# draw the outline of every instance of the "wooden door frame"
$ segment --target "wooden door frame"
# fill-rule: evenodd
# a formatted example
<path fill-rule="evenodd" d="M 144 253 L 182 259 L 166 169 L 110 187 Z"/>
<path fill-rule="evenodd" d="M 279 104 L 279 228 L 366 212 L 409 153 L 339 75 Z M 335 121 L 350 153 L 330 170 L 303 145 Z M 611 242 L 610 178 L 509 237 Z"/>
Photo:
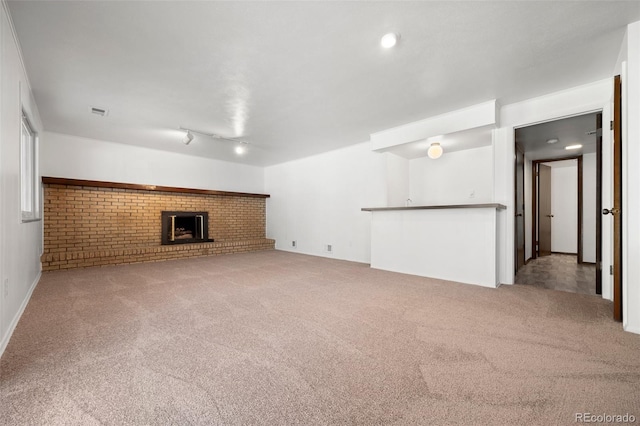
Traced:
<path fill-rule="evenodd" d="M 538 187 L 537 183 L 538 171 L 538 165 L 544 163 L 571 160 L 577 160 L 577 183 L 578 187 L 577 196 L 578 210 L 577 225 L 577 263 L 583 263 L 583 256 L 582 243 L 583 237 L 582 232 L 583 210 L 583 178 L 582 155 L 568 157 L 532 160 L 532 230 L 531 247 L 532 259 L 539 257 L 539 253 L 537 236 L 538 228 L 539 209 L 538 202 Z"/>
<path fill-rule="evenodd" d="M 601 112 L 597 114 L 596 137 L 596 260 L 596 295 L 602 295 L 602 222 L 602 211 L 603 207 L 602 202 L 602 186 L 603 178 L 602 167 L 603 163 L 602 158 L 602 153 L 603 117 L 603 113 Z"/>
<path fill-rule="evenodd" d="M 619 213 L 613 218 L 613 237 L 614 241 L 613 252 L 613 278 L 612 282 L 613 310 L 613 316 L 614 320 L 621 322 L 623 319 L 622 264 L 622 252 L 623 248 L 622 241 L 622 174 L 623 171 L 622 164 L 622 84 L 620 74 L 614 77 L 614 98 L 613 119 L 611 127 L 613 131 L 613 144 L 614 148 L 613 163 L 613 207 L 619 209 Z M 616 235 L 618 240 L 616 245 Z"/>

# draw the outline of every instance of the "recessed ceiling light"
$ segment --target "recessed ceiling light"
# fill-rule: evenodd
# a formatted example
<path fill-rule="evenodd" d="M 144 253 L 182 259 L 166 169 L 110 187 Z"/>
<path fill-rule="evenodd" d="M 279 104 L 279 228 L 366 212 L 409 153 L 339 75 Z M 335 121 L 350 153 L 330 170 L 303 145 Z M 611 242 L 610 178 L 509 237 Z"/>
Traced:
<path fill-rule="evenodd" d="M 237 145 L 235 148 L 235 152 L 237 155 L 241 155 L 245 153 L 246 150 L 244 146 L 240 145 Z"/>
<path fill-rule="evenodd" d="M 580 144 L 573 144 L 575 145 L 570 145 L 565 147 L 565 150 L 574 150 L 582 148 L 582 145 Z"/>
<path fill-rule="evenodd" d="M 399 38 L 399 34 L 393 33 L 387 33 L 382 37 L 380 42 L 382 47 L 385 48 L 391 48 L 395 46 L 396 45 Z"/>
<path fill-rule="evenodd" d="M 546 142 L 549 144 L 554 144 L 558 142 L 559 140 L 556 138 L 551 138 L 553 139 L 548 139 Z"/>

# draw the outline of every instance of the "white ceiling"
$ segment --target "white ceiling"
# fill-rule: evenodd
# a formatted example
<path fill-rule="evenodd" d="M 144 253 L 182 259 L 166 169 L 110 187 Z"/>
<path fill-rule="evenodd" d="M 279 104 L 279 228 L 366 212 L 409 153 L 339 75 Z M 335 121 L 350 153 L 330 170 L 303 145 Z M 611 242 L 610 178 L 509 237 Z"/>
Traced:
<path fill-rule="evenodd" d="M 257 165 L 270 165 L 366 141 L 371 133 L 496 98 L 504 104 L 611 77 L 627 23 L 640 19 L 640 2 L 501 2 L 270 2 L 8 1 L 45 130 Z M 199 136 L 188 146 L 181 144 L 180 126 L 250 141 L 250 151 L 242 157 L 235 156 L 231 142 Z M 379 46 L 379 38 L 389 30 L 401 33 L 398 47 L 386 51 Z M 89 106 L 106 107 L 110 112 L 105 119 L 89 114 Z"/>
<path fill-rule="evenodd" d="M 596 118 L 597 112 L 583 115 L 552 121 L 517 129 L 515 133 L 516 142 L 521 146 L 525 153 L 527 158 L 531 160 L 552 159 L 567 157 L 596 152 L 596 134 L 590 134 L 596 130 L 597 123 Z M 566 150 L 565 146 L 581 144 L 582 148 L 575 150 Z M 558 143 L 550 144 L 547 141 L 551 139 L 558 139 Z"/>

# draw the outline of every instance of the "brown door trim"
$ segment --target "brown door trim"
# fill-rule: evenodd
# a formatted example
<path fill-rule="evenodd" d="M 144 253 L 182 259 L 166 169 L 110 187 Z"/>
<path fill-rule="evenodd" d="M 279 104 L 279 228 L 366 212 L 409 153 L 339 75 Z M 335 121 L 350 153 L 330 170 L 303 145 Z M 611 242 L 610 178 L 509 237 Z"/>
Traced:
<path fill-rule="evenodd" d="M 578 250 L 577 257 L 577 264 L 583 264 L 583 249 L 582 245 L 583 239 L 583 229 L 582 225 L 583 221 L 583 159 L 580 155 L 577 160 L 577 186 L 577 200 L 578 204 L 577 213 L 577 246 Z"/>
<path fill-rule="evenodd" d="M 568 157 L 534 160 L 532 162 L 532 258 L 539 258 L 539 250 L 537 238 L 538 230 L 539 207 L 537 202 L 538 196 L 538 189 L 537 180 L 539 169 L 539 164 L 544 163 L 568 160 L 577 160 L 578 168 L 578 221 L 577 228 L 578 240 L 577 255 L 578 263 L 582 263 L 583 252 L 582 249 L 582 217 L 583 213 L 582 196 L 582 155 Z"/>
<path fill-rule="evenodd" d="M 622 87 L 620 75 L 614 77 L 614 108 L 613 121 L 614 141 L 613 178 L 614 182 L 613 187 L 613 208 L 618 209 L 618 213 L 613 215 L 614 229 L 614 245 L 613 250 L 614 254 L 613 263 L 613 316 L 615 321 L 622 321 L 623 317 L 622 292 L 622 212 L 622 148 L 622 119 L 621 115 L 622 103 Z"/>
<path fill-rule="evenodd" d="M 602 215 L 601 213 L 603 208 L 602 203 L 602 131 L 602 113 L 597 114 L 596 132 L 596 263 L 596 294 L 601 295 L 602 293 Z"/>
<path fill-rule="evenodd" d="M 532 226 L 531 245 L 531 249 L 532 259 L 536 259 L 538 256 L 538 243 L 537 232 L 538 210 L 538 197 L 537 178 L 539 173 L 539 169 L 537 161 L 532 161 L 532 190 L 531 194 L 532 200 Z"/>

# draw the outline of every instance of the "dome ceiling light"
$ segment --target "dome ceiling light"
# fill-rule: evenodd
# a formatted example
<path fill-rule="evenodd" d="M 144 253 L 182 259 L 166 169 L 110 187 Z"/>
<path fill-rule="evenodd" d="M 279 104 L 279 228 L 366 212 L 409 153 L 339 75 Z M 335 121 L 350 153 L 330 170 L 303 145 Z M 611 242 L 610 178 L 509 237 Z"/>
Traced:
<path fill-rule="evenodd" d="M 440 144 L 439 142 L 433 142 L 428 149 L 427 154 L 429 158 L 433 159 L 437 159 L 441 157 L 443 153 L 443 149 Z"/>

